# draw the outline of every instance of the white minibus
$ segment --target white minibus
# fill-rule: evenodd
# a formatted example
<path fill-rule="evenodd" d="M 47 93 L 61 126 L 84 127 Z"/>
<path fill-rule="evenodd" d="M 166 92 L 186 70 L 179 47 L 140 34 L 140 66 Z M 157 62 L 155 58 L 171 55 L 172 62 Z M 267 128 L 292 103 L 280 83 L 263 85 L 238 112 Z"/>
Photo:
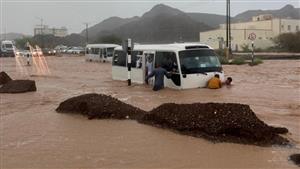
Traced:
<path fill-rule="evenodd" d="M 212 48 L 207 45 L 195 43 L 177 43 L 173 44 L 135 45 L 131 56 L 132 60 L 131 65 L 132 65 L 131 72 L 131 81 L 134 83 L 138 83 L 143 84 L 147 75 L 154 69 L 156 65 L 159 65 L 166 69 L 171 75 L 169 78 L 165 77 L 164 82 L 166 87 L 177 89 L 188 89 L 193 88 L 206 87 L 208 82 L 215 74 L 219 74 L 221 81 L 224 81 L 224 73 L 218 57 Z M 112 63 L 112 78 L 115 80 L 127 80 L 128 75 L 127 66 L 127 55 L 120 46 L 115 48 Z"/>
<path fill-rule="evenodd" d="M 86 47 L 85 54 L 86 60 L 89 61 L 93 61 L 106 62 L 106 61 L 110 62 L 112 59 L 114 48 L 118 47 L 120 45 L 112 44 L 88 44 Z"/>

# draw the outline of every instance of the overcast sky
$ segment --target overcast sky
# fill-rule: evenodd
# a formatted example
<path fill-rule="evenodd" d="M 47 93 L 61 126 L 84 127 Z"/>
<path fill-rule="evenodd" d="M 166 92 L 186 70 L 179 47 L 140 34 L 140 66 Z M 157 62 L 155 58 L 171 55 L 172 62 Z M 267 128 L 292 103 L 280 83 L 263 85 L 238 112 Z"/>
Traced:
<path fill-rule="evenodd" d="M 140 16 L 147 11 L 148 11 L 156 4 L 162 3 L 181 10 L 185 12 L 196 12 L 222 14 L 225 14 L 225 0 L 167 0 L 165 1 L 145 0 L 67 0 L 0 0 L 1 29 L 1 33 L 8 32 L 14 32 L 32 35 L 34 26 L 40 23 L 40 18 L 43 18 L 45 24 L 51 27 L 59 27 L 63 26 L 67 27 L 69 33 L 78 33 L 86 27 L 82 23 L 89 22 L 91 26 L 109 17 L 114 16 L 125 17 Z M 231 10 L 232 16 L 250 9 L 277 9 L 281 8 L 287 4 L 290 4 L 297 8 L 300 8 L 299 0 L 231 0 Z"/>

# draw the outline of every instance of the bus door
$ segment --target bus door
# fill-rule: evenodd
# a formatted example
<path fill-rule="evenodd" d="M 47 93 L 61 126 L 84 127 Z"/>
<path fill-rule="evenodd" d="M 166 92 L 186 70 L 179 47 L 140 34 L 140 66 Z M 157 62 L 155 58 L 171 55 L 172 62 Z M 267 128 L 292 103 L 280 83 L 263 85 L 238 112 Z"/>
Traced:
<path fill-rule="evenodd" d="M 157 51 L 155 57 L 155 63 L 160 65 L 163 68 L 167 70 L 168 73 L 169 71 L 169 78 L 165 78 L 165 86 L 173 88 L 179 88 L 181 85 L 181 79 L 179 71 L 178 62 L 176 55 L 176 53 L 172 51 Z"/>
<path fill-rule="evenodd" d="M 102 56 L 103 59 L 103 62 L 106 62 L 107 58 L 107 48 L 103 48 L 102 50 L 103 54 L 102 53 L 103 58 Z"/>
<path fill-rule="evenodd" d="M 142 65 L 146 65 L 143 68 L 144 82 L 146 78 L 152 71 L 153 71 L 155 67 L 154 62 L 155 64 L 155 51 L 144 51 L 143 58 L 144 58 L 143 61 L 144 64 Z M 152 78 L 148 80 L 148 84 L 150 85 L 154 85 L 154 78 Z"/>
<path fill-rule="evenodd" d="M 101 62 L 103 59 L 103 49 L 101 48 L 99 48 L 99 61 Z"/>
<path fill-rule="evenodd" d="M 131 75 L 132 81 L 136 83 L 143 84 L 144 82 L 143 64 L 142 60 L 143 56 L 143 51 L 132 51 L 131 56 Z"/>

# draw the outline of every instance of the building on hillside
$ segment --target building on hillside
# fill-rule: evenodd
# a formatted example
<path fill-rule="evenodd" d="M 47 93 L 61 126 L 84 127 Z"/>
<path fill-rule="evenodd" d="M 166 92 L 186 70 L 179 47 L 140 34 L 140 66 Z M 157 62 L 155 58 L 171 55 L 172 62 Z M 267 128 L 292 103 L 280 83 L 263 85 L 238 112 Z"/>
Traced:
<path fill-rule="evenodd" d="M 41 34 L 45 35 L 49 35 L 49 34 L 59 37 L 65 37 L 68 33 L 67 29 L 66 27 L 56 28 L 50 28 L 49 26 L 45 25 L 39 25 L 34 28 L 34 35 L 41 35 Z"/>
<path fill-rule="evenodd" d="M 260 15 L 252 18 L 252 21 L 240 23 L 231 23 L 231 46 L 233 51 L 242 51 L 242 46 L 246 46 L 250 47 L 252 42 L 251 37 L 255 38 L 254 42 L 255 48 L 265 49 L 270 47 L 274 45 L 272 40 L 277 36 L 283 33 L 295 32 L 300 31 L 300 20 L 292 19 L 288 19 L 273 18 L 272 15 Z M 199 33 L 200 38 L 200 42 L 207 44 L 216 49 L 224 49 L 226 42 L 226 24 L 221 24 L 219 28 L 214 30 Z"/>

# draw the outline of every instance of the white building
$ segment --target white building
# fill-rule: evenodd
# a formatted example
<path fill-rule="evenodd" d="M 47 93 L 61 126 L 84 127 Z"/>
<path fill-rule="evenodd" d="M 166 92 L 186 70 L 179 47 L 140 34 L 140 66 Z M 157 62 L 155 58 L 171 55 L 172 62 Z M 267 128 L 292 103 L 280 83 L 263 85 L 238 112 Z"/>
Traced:
<path fill-rule="evenodd" d="M 66 27 L 56 28 L 48 28 L 50 27 L 46 25 L 40 26 L 42 25 L 39 25 L 35 27 L 34 30 L 34 35 L 39 35 L 43 34 L 44 35 L 51 34 L 58 37 L 64 37 L 68 34 L 67 29 Z"/>
<path fill-rule="evenodd" d="M 272 15 L 260 15 L 252 18 L 252 21 L 248 22 L 238 23 L 231 23 L 231 46 L 233 50 L 241 50 L 241 46 L 246 45 L 250 46 L 251 42 L 249 38 L 251 35 L 255 37 L 254 43 L 256 48 L 265 49 L 274 45 L 272 40 L 277 36 L 282 33 L 295 32 L 300 31 L 300 20 L 292 19 L 287 19 L 273 18 Z M 207 44 L 211 46 L 216 49 L 221 49 L 225 47 L 226 41 L 226 24 L 221 24 L 219 28 L 214 30 L 204 32 L 200 32 L 200 42 Z"/>

